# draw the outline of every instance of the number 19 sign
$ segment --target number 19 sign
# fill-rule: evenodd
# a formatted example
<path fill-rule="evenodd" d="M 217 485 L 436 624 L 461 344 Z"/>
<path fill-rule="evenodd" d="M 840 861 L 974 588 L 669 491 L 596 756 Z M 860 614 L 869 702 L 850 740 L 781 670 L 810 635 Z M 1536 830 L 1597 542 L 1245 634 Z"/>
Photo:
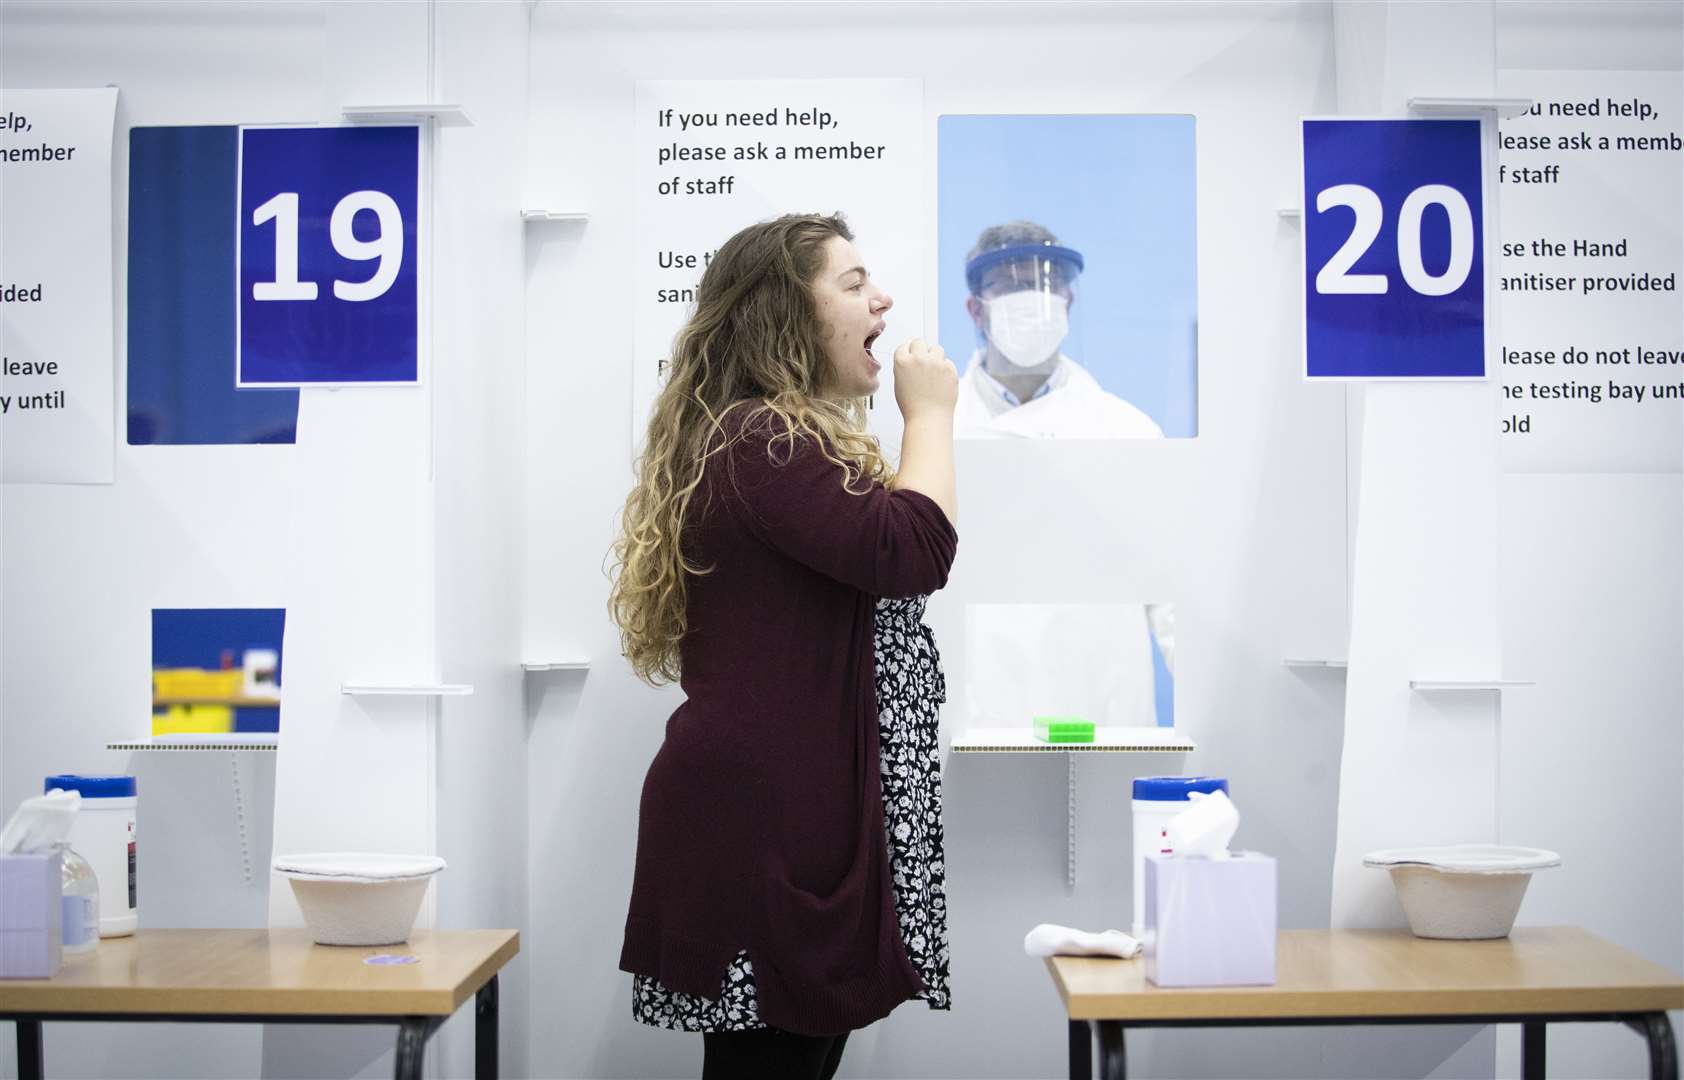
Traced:
<path fill-rule="evenodd" d="M 353 126 L 345 127 L 250 127 L 240 131 L 236 261 L 238 282 L 236 376 L 238 387 L 415 384 L 418 380 L 418 278 L 419 128 L 412 126 Z"/>
<path fill-rule="evenodd" d="M 1308 379 L 1484 379 L 1487 354 L 1485 249 L 1483 223 L 1481 124 L 1478 120 L 1374 120 L 1306 119 L 1302 122 L 1304 188 L 1303 241 L 1305 264 L 1305 372 Z"/>

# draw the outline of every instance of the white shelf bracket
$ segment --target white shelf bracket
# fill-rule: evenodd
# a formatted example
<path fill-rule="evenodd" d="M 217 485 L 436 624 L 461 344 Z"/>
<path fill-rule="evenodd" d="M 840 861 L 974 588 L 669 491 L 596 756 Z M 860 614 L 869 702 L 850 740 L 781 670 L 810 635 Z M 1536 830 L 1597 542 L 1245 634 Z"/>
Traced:
<path fill-rule="evenodd" d="M 1076 798 L 1077 794 L 1075 754 L 1066 754 L 1067 768 L 1067 887 L 1073 891 L 1076 883 Z"/>
<path fill-rule="evenodd" d="M 1493 98 L 1420 96 L 1408 98 L 1407 104 L 1410 111 L 1422 116 L 1463 117 L 1471 118 L 1481 112 L 1492 112 L 1504 119 L 1524 115 L 1533 105 L 1533 98 Z"/>
<path fill-rule="evenodd" d="M 240 754 L 232 752 L 229 754 L 232 773 L 234 801 L 242 860 L 244 883 L 250 886 L 253 882 L 253 871 L 249 836 L 241 782 Z"/>
<path fill-rule="evenodd" d="M 397 122 L 414 122 L 429 120 L 442 127 L 468 127 L 474 125 L 460 105 L 439 103 L 419 103 L 413 104 L 365 105 L 347 105 L 342 108 L 342 117 L 349 124 L 373 124 Z"/>
<path fill-rule="evenodd" d="M 278 735 L 271 733 L 256 733 L 245 735 L 234 733 L 222 736 L 203 736 L 197 739 L 184 739 L 180 737 L 142 738 L 131 740 L 112 740 L 105 744 L 106 750 L 134 752 L 191 752 L 224 751 L 235 753 L 248 751 L 273 752 L 278 751 Z"/>
<path fill-rule="evenodd" d="M 1533 681 L 1495 679 L 1471 680 L 1426 680 L 1412 679 L 1409 684 L 1412 691 L 1500 691 L 1506 688 L 1537 685 Z"/>
<path fill-rule="evenodd" d="M 520 210 L 520 218 L 526 223 L 543 222 L 586 222 L 591 218 L 587 211 L 540 208 L 524 208 Z"/>

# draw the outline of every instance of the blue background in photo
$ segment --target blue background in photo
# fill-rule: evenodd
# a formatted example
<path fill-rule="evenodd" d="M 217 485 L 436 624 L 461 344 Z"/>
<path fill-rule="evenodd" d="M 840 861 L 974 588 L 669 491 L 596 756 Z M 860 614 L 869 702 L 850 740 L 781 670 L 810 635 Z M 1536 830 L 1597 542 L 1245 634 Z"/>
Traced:
<path fill-rule="evenodd" d="M 138 127 L 130 131 L 128 265 L 127 440 L 130 445 L 294 443 L 296 434 L 298 398 L 297 390 L 235 389 L 235 260 L 237 127 L 230 126 Z"/>
<path fill-rule="evenodd" d="M 233 667 L 240 668 L 247 648 L 271 648 L 277 655 L 276 681 L 279 686 L 284 675 L 283 639 L 286 609 L 152 609 L 152 667 L 157 668 L 194 667 L 213 671 L 221 669 L 223 650 L 231 651 Z M 273 708 L 235 708 L 234 715 L 235 732 L 271 732 L 279 730 L 280 709 Z"/>
<path fill-rule="evenodd" d="M 1197 435 L 1196 149 L 1192 115 L 988 115 L 939 117 L 938 126 L 938 239 L 940 343 L 962 369 L 979 342 L 964 303 L 969 294 L 964 275 L 965 256 L 985 227 L 1024 217 L 1044 226 L 1085 257 L 1065 353 L 1085 366 L 1105 389 L 1144 410 L 1173 438 Z"/>

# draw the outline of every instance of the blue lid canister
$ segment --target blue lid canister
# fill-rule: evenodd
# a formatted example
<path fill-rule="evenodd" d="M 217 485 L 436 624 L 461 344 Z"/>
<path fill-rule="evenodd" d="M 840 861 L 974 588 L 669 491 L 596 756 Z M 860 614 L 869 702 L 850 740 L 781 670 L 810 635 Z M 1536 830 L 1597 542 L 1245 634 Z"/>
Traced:
<path fill-rule="evenodd" d="M 1228 783 L 1226 778 L 1210 776 L 1160 776 L 1154 777 L 1136 778 L 1133 782 L 1133 799 L 1143 801 L 1189 801 L 1192 793 L 1209 794 L 1218 791 L 1228 793 Z"/>
<path fill-rule="evenodd" d="M 62 774 L 46 777 L 43 790 L 49 792 L 55 789 L 78 792 L 86 799 L 113 798 L 134 798 L 137 792 L 135 777 L 123 775 L 95 775 Z"/>

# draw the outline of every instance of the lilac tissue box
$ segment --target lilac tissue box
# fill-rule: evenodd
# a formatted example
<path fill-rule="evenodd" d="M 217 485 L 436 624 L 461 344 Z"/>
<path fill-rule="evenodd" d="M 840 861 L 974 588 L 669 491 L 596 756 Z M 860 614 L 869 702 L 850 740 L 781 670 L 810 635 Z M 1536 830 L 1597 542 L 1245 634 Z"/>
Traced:
<path fill-rule="evenodd" d="M 1160 987 L 1179 987 L 1238 985 L 1273 985 L 1276 980 L 1277 866 L 1274 858 L 1253 852 L 1234 852 L 1228 859 L 1152 854 L 1145 856 L 1144 883 L 1145 931 L 1143 948 L 1147 978 Z"/>
<path fill-rule="evenodd" d="M 0 856 L 0 978 L 50 978 L 58 972 L 62 962 L 62 901 L 61 854 L 55 852 Z"/>

